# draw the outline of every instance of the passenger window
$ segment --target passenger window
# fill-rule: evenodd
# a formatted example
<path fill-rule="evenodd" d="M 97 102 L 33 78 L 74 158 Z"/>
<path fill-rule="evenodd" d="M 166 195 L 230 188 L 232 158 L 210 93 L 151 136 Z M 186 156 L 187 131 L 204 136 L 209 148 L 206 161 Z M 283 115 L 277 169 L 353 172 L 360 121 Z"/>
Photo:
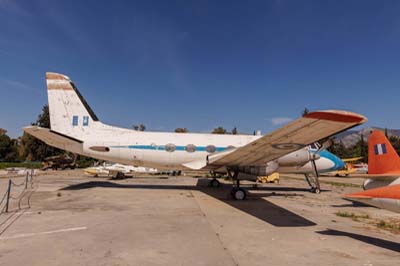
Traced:
<path fill-rule="evenodd" d="M 213 145 L 210 145 L 206 146 L 206 151 L 210 153 L 214 153 L 216 151 L 216 147 Z"/>
<path fill-rule="evenodd" d="M 186 151 L 190 153 L 197 151 L 196 150 L 196 146 L 192 144 L 188 144 L 185 148 Z"/>
<path fill-rule="evenodd" d="M 165 146 L 165 150 L 168 152 L 174 152 L 176 150 L 176 146 L 174 144 L 170 143 L 166 145 Z"/>

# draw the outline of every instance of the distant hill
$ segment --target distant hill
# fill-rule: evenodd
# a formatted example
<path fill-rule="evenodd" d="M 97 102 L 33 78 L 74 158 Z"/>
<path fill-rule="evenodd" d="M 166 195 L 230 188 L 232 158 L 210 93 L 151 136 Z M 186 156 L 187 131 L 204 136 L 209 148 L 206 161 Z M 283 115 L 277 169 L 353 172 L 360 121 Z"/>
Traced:
<path fill-rule="evenodd" d="M 334 138 L 336 142 L 341 141 L 345 147 L 350 147 L 357 143 L 360 139 L 362 134 L 364 136 L 364 140 L 367 141 L 370 134 L 372 130 L 379 130 L 384 131 L 385 129 L 384 128 L 372 127 L 368 127 L 357 131 L 358 130 L 350 130 L 337 134 Z M 388 135 L 391 136 L 395 136 L 400 137 L 400 129 L 388 129 Z"/>

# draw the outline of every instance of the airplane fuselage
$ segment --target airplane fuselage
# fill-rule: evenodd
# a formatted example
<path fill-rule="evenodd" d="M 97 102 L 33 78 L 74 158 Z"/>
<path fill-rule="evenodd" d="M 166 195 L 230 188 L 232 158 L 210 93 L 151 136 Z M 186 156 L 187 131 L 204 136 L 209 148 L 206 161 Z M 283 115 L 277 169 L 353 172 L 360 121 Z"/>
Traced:
<path fill-rule="evenodd" d="M 207 156 L 219 152 L 225 151 L 243 146 L 261 137 L 262 136 L 245 135 L 213 134 L 191 133 L 176 133 L 152 132 L 138 131 L 110 126 L 100 123 L 92 122 L 96 124 L 96 134 L 91 134 L 91 131 L 83 131 L 83 142 L 79 145 L 75 145 L 61 148 L 87 156 L 123 164 L 150 167 L 161 169 L 180 169 L 185 170 L 184 164 L 200 160 L 206 160 Z M 279 165 L 278 171 L 282 173 L 313 173 L 313 169 L 310 161 L 310 154 L 314 151 L 308 147 L 305 147 L 286 155 L 276 160 Z M 327 151 L 322 151 L 320 158 L 316 160 L 318 171 L 323 172 L 332 171 L 343 168 L 343 162 L 337 157 Z"/>

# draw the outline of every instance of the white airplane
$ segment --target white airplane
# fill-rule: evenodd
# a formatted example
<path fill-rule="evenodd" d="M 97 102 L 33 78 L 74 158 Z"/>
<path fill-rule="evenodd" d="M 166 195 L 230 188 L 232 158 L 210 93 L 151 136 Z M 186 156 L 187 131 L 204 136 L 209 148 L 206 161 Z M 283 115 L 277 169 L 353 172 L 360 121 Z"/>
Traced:
<path fill-rule="evenodd" d="M 206 170 L 217 172 L 227 172 L 234 181 L 232 192 L 233 197 L 238 200 L 246 199 L 246 191 L 240 187 L 239 174 L 247 174 L 255 178 L 262 175 L 268 175 L 274 172 L 287 173 L 297 172 L 306 174 L 307 180 L 312 187 L 313 191 L 319 193 L 318 171 L 333 171 L 343 167 L 343 163 L 340 159 L 324 150 L 328 146 L 327 142 L 318 149 L 311 149 L 308 145 L 335 134 L 368 121 L 364 116 L 351 112 L 332 110 L 312 112 L 265 136 L 242 135 L 225 135 L 211 134 L 146 132 L 120 128 L 104 124 L 96 116 L 69 77 L 55 73 L 46 73 L 46 77 L 51 125 L 50 129 L 33 126 L 25 127 L 24 131 L 52 146 L 75 153 L 103 160 L 129 165 L 150 167 L 159 169 Z M 210 184 L 218 186 L 218 181 L 214 178 Z M 315 176 L 314 181 L 307 177 L 312 172 Z"/>
<path fill-rule="evenodd" d="M 105 175 L 111 175 L 115 177 L 116 178 L 122 178 L 126 175 L 137 173 L 155 174 L 159 171 L 158 170 L 154 168 L 143 167 L 139 166 L 140 167 L 130 165 L 116 164 L 108 164 L 104 163 L 103 165 L 94 167 L 89 167 L 85 169 L 84 170 L 85 173 L 92 176 Z"/>

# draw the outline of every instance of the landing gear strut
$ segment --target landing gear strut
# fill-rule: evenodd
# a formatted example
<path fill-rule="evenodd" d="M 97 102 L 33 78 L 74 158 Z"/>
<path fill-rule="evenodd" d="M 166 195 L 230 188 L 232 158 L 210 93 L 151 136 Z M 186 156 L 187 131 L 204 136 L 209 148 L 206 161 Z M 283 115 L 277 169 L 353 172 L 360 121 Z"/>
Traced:
<path fill-rule="evenodd" d="M 321 192 L 320 187 L 319 178 L 318 174 L 317 174 L 313 177 L 307 174 L 305 174 L 305 178 L 307 182 L 310 187 L 310 191 L 313 193 L 319 194 Z"/>
<path fill-rule="evenodd" d="M 235 170 L 232 175 L 231 171 L 228 171 L 229 176 L 232 178 L 233 186 L 231 193 L 232 197 L 236 200 L 245 200 L 247 196 L 247 191 L 240 187 L 240 181 L 238 178 L 239 171 Z"/>

